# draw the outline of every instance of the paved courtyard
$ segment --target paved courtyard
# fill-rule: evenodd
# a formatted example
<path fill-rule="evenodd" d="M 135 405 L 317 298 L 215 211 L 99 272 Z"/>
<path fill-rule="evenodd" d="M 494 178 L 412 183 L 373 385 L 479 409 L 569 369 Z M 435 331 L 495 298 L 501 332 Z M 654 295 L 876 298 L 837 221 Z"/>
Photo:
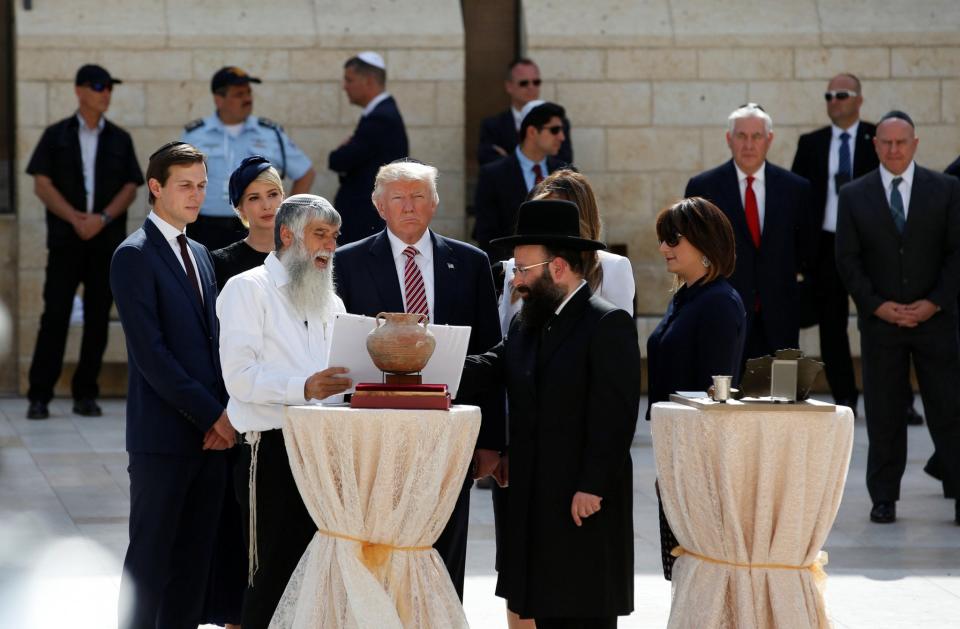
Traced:
<path fill-rule="evenodd" d="M 72 416 L 69 400 L 54 400 L 51 420 L 35 422 L 24 419 L 26 403 L 23 399 L 0 399 L 0 627 L 39 629 L 68 626 L 78 629 L 107 629 L 114 628 L 120 566 L 127 541 L 128 492 L 122 399 L 104 401 L 105 417 L 93 419 Z M 960 626 L 960 528 L 953 523 L 953 504 L 941 497 L 938 485 L 920 469 L 933 448 L 925 427 L 910 427 L 909 461 L 895 525 L 874 525 L 868 521 L 869 500 L 863 482 L 866 457 L 866 433 L 863 421 L 858 419 L 851 468 L 839 516 L 825 547 L 829 554 L 827 608 L 836 629 L 948 628 Z M 619 623 L 631 629 L 665 627 L 669 613 L 670 587 L 660 576 L 658 531 L 651 442 L 647 424 L 641 420 L 633 448 L 635 479 L 635 613 Z M 465 605 L 471 627 L 486 629 L 505 626 L 502 600 L 495 598 L 493 522 L 489 491 L 473 490 Z"/>

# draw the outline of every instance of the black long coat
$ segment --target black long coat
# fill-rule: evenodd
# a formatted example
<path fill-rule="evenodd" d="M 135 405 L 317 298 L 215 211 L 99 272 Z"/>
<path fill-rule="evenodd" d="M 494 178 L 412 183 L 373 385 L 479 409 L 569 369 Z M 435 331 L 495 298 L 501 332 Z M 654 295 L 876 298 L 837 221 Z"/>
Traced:
<path fill-rule="evenodd" d="M 630 316 L 582 286 L 543 332 L 524 330 L 515 318 L 505 340 L 484 355 L 468 357 L 460 392 L 506 383 L 509 400 L 509 427 L 510 485 L 505 544 L 497 591 L 521 617 L 599 617 L 629 614 L 633 609 L 633 545 L 631 444 L 638 414 L 640 391 L 640 355 L 635 324 Z M 570 513 L 572 497 L 578 490 L 602 496 L 601 510 L 576 527 Z"/>

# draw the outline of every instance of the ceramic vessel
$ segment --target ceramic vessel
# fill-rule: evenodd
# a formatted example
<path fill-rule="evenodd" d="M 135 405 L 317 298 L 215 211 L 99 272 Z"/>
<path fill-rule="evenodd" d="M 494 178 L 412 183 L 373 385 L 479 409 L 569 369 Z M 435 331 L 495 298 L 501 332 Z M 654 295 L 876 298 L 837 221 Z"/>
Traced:
<path fill-rule="evenodd" d="M 435 337 L 427 328 L 428 317 L 424 314 L 414 313 L 381 313 L 376 316 L 377 327 L 367 335 L 366 345 L 369 355 L 376 366 L 383 372 L 394 374 L 416 373 L 423 369 L 431 357 L 436 345 Z"/>

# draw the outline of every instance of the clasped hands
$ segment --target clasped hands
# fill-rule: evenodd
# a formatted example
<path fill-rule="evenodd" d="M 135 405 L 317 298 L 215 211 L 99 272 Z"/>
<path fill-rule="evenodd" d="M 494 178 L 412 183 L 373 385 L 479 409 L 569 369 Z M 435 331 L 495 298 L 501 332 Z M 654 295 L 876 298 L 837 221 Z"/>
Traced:
<path fill-rule="evenodd" d="M 91 239 L 102 231 L 104 224 L 103 220 L 99 214 L 92 214 L 75 211 L 71 221 L 73 228 L 80 239 L 86 241 Z"/>
<path fill-rule="evenodd" d="M 887 322 L 900 327 L 913 328 L 928 320 L 939 310 L 938 306 L 929 300 L 922 299 L 908 304 L 902 304 L 891 301 L 884 301 L 874 312 L 877 317 Z"/>
<path fill-rule="evenodd" d="M 206 433 L 203 442 L 203 450 L 225 450 L 231 448 L 235 445 L 237 434 L 229 419 L 225 409 L 221 415 Z"/>

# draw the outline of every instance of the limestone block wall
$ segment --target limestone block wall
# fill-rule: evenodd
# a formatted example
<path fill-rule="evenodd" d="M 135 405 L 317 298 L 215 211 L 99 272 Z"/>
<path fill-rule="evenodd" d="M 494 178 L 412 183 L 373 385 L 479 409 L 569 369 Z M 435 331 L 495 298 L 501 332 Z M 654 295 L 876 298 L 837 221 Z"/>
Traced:
<path fill-rule="evenodd" d="M 150 154 L 165 141 L 178 138 L 185 123 L 214 111 L 208 81 L 222 65 L 238 65 L 265 82 L 254 88 L 254 112 L 280 122 L 314 162 L 318 175 L 312 191 L 332 199 L 337 187 L 336 175 L 326 168 L 326 155 L 351 134 L 361 111 L 348 103 L 341 88 L 343 62 L 358 51 L 371 48 L 383 54 L 388 68 L 388 89 L 396 98 L 406 121 L 413 156 L 439 166 L 441 203 L 435 223 L 441 232 L 459 236 L 464 232 L 463 96 L 464 84 L 463 27 L 459 3 L 448 0 L 416 0 L 415 4 L 366 0 L 286 0 L 271 3 L 249 0 L 45 0 L 25 11 L 21 2 L 15 4 L 18 199 L 16 224 L 0 230 L 3 243 L 19 243 L 12 260 L 14 290 L 0 284 L 0 294 L 13 293 L 18 343 L 13 350 L 22 393 L 42 307 L 42 285 L 46 260 L 44 210 L 33 193 L 33 181 L 22 172 L 44 128 L 76 110 L 73 81 L 77 67 L 85 63 L 99 63 L 125 82 L 116 88 L 108 117 L 130 131 L 143 169 Z M 120 324 L 113 325 L 106 362 L 123 363 L 126 357 Z M 146 213 L 146 195 L 143 187 L 129 217 L 130 230 L 140 225 Z M 76 361 L 80 329 L 71 329 L 66 359 Z M 121 381 L 107 384 L 107 392 L 123 393 Z M 12 385 L 0 381 L 0 390 L 16 389 L 16 377 Z"/>

